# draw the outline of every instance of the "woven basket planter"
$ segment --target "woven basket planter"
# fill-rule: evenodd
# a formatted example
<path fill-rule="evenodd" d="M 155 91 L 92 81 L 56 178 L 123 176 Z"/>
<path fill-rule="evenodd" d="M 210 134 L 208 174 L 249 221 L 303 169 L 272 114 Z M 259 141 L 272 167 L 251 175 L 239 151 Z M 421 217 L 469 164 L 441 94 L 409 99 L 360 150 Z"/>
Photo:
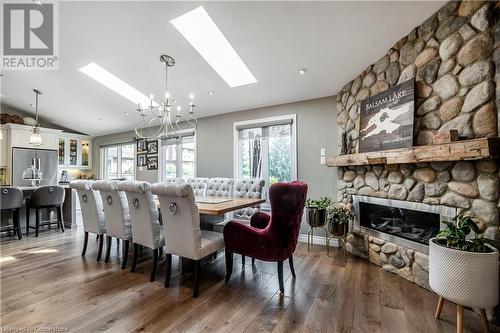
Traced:
<path fill-rule="evenodd" d="M 471 252 L 452 249 L 438 243 L 436 238 L 432 238 L 429 242 L 429 283 L 431 288 L 440 296 L 452 302 L 465 306 L 480 308 L 491 308 L 497 305 L 499 294 L 499 273 L 498 250 L 490 246 L 493 252 L 485 253 Z"/>

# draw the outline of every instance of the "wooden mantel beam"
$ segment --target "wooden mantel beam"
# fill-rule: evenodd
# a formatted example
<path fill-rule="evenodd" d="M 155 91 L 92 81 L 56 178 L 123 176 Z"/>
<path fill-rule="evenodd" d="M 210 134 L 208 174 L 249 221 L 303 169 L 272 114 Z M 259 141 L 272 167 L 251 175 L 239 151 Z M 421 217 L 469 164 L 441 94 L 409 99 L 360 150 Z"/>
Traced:
<path fill-rule="evenodd" d="M 381 151 L 356 154 L 350 154 L 333 157 L 327 159 L 327 166 L 331 167 L 340 166 L 383 164 L 404 164 L 424 162 L 450 161 L 471 160 L 475 160 L 487 158 L 500 158 L 500 138 L 495 138 L 486 138 L 458 141 L 450 143 L 422 146 Z"/>

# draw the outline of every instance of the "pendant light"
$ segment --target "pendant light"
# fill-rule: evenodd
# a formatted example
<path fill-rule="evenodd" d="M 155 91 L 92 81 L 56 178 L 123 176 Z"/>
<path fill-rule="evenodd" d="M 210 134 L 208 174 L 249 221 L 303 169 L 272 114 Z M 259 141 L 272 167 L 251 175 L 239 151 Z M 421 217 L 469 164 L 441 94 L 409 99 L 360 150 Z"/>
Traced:
<path fill-rule="evenodd" d="M 32 133 L 29 139 L 29 143 L 35 146 L 40 146 L 43 144 L 41 134 L 40 136 L 40 131 L 38 119 L 38 96 L 42 94 L 41 90 L 33 89 L 33 91 L 35 94 L 35 108 L 36 106 L 35 123 L 32 129 Z"/>

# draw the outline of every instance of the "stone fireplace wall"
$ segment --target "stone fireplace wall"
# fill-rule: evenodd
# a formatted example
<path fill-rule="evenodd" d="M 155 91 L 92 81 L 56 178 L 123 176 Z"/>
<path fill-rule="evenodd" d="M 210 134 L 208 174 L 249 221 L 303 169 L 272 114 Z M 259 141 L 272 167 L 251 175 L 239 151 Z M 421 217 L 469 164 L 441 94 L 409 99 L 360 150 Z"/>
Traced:
<path fill-rule="evenodd" d="M 414 145 L 432 145 L 432 134 L 457 129 L 461 137 L 468 138 L 497 137 L 499 132 L 498 112 L 500 104 L 500 52 L 497 46 L 500 41 L 500 24 L 496 24 L 499 8 L 497 2 L 474 1 L 451 2 L 443 6 L 440 10 L 397 42 L 381 59 L 369 66 L 358 76 L 344 86 L 337 96 L 337 120 L 340 138 L 346 132 L 349 154 L 358 152 L 360 101 L 414 77 L 416 84 L 415 129 Z M 495 160 L 471 161 L 340 167 L 337 200 L 350 207 L 354 194 L 450 206 L 468 209 L 478 218 L 480 226 L 490 238 L 499 238 L 499 162 Z M 365 258 L 389 271 L 428 289 L 428 259 L 427 255 L 355 231 L 348 239 L 348 251 Z"/>

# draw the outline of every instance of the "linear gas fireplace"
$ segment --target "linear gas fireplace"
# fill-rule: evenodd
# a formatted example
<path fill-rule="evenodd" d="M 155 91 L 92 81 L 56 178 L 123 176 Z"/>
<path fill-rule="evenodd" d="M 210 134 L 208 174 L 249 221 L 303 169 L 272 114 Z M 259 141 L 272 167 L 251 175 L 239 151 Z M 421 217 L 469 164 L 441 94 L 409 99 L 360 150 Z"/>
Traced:
<path fill-rule="evenodd" d="M 456 215 L 456 208 L 397 200 L 360 196 L 354 195 L 353 201 L 357 219 L 353 228 L 375 237 L 420 251 L 421 252 L 428 253 L 428 243 L 429 239 L 437 235 L 441 228 L 441 221 L 450 220 Z"/>

